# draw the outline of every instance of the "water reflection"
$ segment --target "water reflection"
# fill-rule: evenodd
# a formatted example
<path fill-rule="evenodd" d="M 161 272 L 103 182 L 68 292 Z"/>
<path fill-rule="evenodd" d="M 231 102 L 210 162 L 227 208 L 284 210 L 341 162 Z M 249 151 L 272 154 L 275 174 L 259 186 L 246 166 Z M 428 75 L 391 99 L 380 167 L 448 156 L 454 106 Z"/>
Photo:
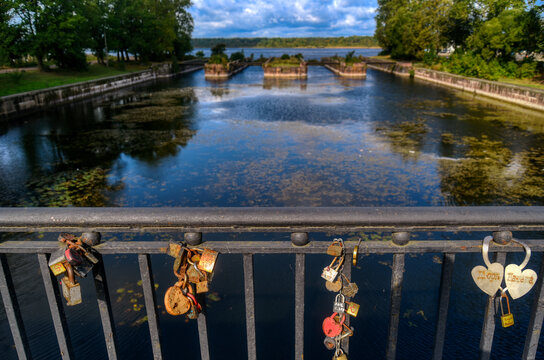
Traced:
<path fill-rule="evenodd" d="M 263 77 L 263 83 L 262 88 L 268 90 L 276 88 L 278 89 L 297 88 L 303 91 L 307 89 L 307 79 L 295 79 L 279 78 L 275 78 Z"/>

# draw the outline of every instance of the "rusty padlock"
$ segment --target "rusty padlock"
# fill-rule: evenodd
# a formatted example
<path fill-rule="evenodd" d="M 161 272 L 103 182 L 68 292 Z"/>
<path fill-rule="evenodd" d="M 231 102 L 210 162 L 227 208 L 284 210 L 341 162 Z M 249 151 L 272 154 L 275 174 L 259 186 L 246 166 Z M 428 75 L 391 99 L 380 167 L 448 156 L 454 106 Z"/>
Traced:
<path fill-rule="evenodd" d="M 191 301 L 187 295 L 187 289 L 186 291 L 187 281 L 185 276 L 184 279 L 179 281 L 173 286 L 168 289 L 165 294 L 164 301 L 166 311 L 171 315 L 178 316 L 186 313 L 190 310 L 191 306 Z"/>
<path fill-rule="evenodd" d="M 333 338 L 341 334 L 342 332 L 343 325 L 345 321 L 345 314 L 342 314 L 342 317 L 339 323 L 335 318 L 336 316 L 337 318 L 338 313 L 334 312 L 330 317 L 326 317 L 323 322 L 322 327 L 325 336 Z"/>
<path fill-rule="evenodd" d="M 61 281 L 63 297 L 66 299 L 68 306 L 73 306 L 81 303 L 82 301 L 81 288 L 79 283 L 75 279 L 74 272 L 72 267 L 69 263 L 65 263 L 64 265 L 66 269 L 67 275 L 62 278 Z"/>
<path fill-rule="evenodd" d="M 343 255 L 343 247 L 344 247 L 342 239 L 333 239 L 333 240 L 332 244 L 330 244 L 327 250 L 327 254 L 332 256 L 339 257 Z"/>
<path fill-rule="evenodd" d="M 325 347 L 329 350 L 331 350 L 335 349 L 336 345 L 335 339 L 330 337 L 325 337 L 324 342 Z"/>

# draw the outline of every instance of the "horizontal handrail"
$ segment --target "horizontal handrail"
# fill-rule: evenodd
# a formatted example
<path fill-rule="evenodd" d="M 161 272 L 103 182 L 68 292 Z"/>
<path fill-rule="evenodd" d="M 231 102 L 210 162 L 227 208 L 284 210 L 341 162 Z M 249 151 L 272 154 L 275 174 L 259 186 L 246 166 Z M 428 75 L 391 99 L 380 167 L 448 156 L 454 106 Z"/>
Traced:
<path fill-rule="evenodd" d="M 398 254 L 421 253 L 476 253 L 482 251 L 482 240 L 427 240 L 425 241 L 410 241 L 405 245 L 399 246 L 390 241 L 366 241 L 361 243 L 358 250 L 358 254 Z M 208 241 L 201 243 L 204 247 L 227 254 L 324 254 L 331 243 L 326 241 L 313 241 L 303 246 L 297 246 L 288 241 Z M 163 241 L 109 241 L 93 247 L 101 255 L 123 254 L 166 254 L 169 242 Z M 23 254 L 34 253 L 52 253 L 58 249 L 59 243 L 55 241 L 6 241 L 0 244 L 0 253 L 19 253 Z M 512 242 L 507 245 L 499 245 L 492 242 L 489 253 L 502 252 L 506 253 L 515 252 L 523 252 L 525 248 Z M 544 252 L 544 239 L 542 240 L 522 240 L 535 252 Z M 352 252 L 358 241 L 344 241 L 346 252 Z"/>
<path fill-rule="evenodd" d="M 91 230 L 105 232 L 165 232 L 174 231 L 197 232 L 291 232 L 332 231 L 494 231 L 502 230 L 544 231 L 544 206 L 526 207 L 486 207 L 248 207 L 152 208 L 0 208 L 0 232 L 53 231 L 72 231 Z"/>

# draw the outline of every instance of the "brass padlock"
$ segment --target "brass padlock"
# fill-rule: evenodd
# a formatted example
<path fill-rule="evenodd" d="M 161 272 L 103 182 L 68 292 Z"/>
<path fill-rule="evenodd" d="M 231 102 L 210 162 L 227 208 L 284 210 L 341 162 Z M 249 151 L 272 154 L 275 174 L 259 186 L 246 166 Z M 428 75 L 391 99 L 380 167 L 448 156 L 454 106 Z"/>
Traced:
<path fill-rule="evenodd" d="M 201 255 L 198 264 L 198 268 L 203 271 L 205 271 L 209 273 L 212 273 L 218 256 L 218 252 L 208 249 L 204 249 L 204 250 Z"/>
<path fill-rule="evenodd" d="M 75 281 L 74 274 L 73 270 L 70 264 L 66 263 L 64 265 L 68 274 L 62 278 L 61 281 L 63 296 L 66 300 L 68 306 L 73 306 L 82 303 L 82 298 L 80 284 Z"/>
<path fill-rule="evenodd" d="M 500 301 L 501 313 L 502 313 L 501 318 L 501 322 L 503 327 L 505 328 L 514 325 L 514 320 L 513 315 L 510 311 L 509 299 L 506 293 L 504 291 L 501 295 Z M 502 300 L 504 298 L 506 298 L 507 306 L 508 313 L 506 315 L 504 312 Z"/>
<path fill-rule="evenodd" d="M 356 317 L 358 313 L 360 306 L 360 305 L 353 302 L 347 302 L 346 304 L 348 305 L 346 310 L 347 311 L 345 312 L 351 316 Z"/>
<path fill-rule="evenodd" d="M 325 285 L 327 290 L 333 292 L 339 292 L 342 288 L 342 279 L 338 278 L 337 279 L 337 280 L 333 282 L 327 280 Z"/>
<path fill-rule="evenodd" d="M 343 351 L 342 349 L 337 349 L 335 352 L 334 357 L 333 355 L 333 360 L 348 360 L 347 356 Z"/>
<path fill-rule="evenodd" d="M 67 246 L 63 246 L 63 247 L 51 254 L 48 264 L 51 270 L 55 276 L 57 276 L 65 272 L 67 270 L 66 269 L 63 263 L 66 261 L 65 255 L 64 254 Z"/>
<path fill-rule="evenodd" d="M 330 244 L 327 250 L 327 254 L 332 256 L 339 257 L 343 255 L 343 243 L 342 239 L 334 239 L 332 243 L 333 244 Z"/>

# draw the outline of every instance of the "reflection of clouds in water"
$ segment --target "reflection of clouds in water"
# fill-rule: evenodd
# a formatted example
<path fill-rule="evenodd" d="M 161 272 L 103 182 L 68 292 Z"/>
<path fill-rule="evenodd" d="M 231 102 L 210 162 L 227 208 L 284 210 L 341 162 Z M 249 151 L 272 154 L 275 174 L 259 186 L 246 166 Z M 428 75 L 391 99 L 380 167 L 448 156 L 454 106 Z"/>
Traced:
<path fill-rule="evenodd" d="M 345 89 L 337 83 L 307 84 L 306 82 L 298 80 L 283 80 L 280 82 L 266 82 L 267 86 L 263 88 L 263 84 L 250 84 L 246 85 L 238 84 L 227 84 L 223 87 L 218 87 L 214 86 L 208 87 L 193 87 L 194 91 L 200 103 L 214 103 L 234 100 L 238 98 L 247 97 L 293 96 L 300 97 L 312 97 L 322 95 L 331 95 L 343 93 Z M 319 102 L 321 98 L 311 100 Z"/>
<path fill-rule="evenodd" d="M 348 99 L 344 97 L 323 97 L 319 98 L 315 98 L 310 100 L 310 103 L 318 105 L 321 104 L 328 104 L 332 105 L 341 104 L 347 103 Z"/>

